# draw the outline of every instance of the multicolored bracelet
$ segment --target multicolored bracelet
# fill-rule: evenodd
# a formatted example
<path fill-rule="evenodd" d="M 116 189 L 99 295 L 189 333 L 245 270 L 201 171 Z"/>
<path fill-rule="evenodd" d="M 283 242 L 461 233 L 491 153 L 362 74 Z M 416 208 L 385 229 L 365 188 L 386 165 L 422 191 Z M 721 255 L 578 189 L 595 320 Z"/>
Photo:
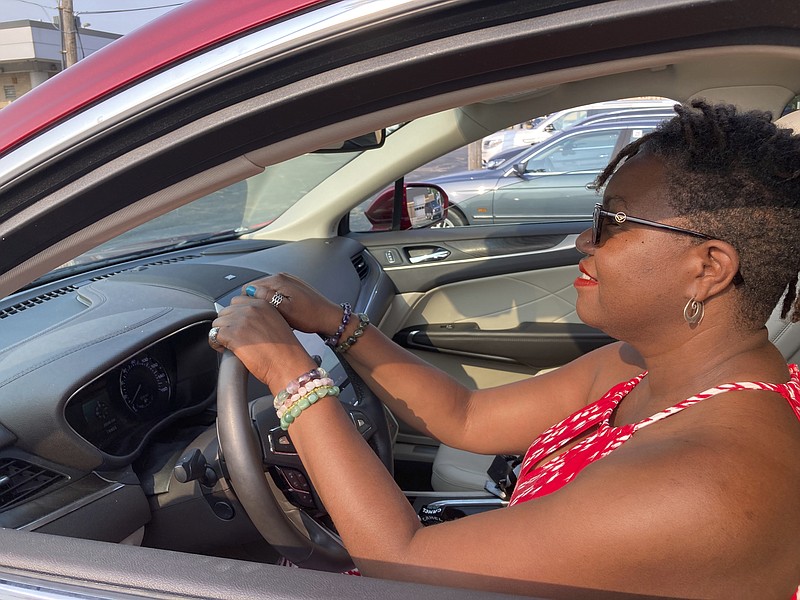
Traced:
<path fill-rule="evenodd" d="M 286 404 L 291 404 L 292 397 L 299 392 L 301 387 L 304 387 L 303 395 L 307 392 L 305 386 L 310 382 L 327 378 L 327 373 L 324 368 L 318 367 L 300 376 L 287 384 L 286 388 L 274 397 L 273 404 L 276 411 Z"/>
<path fill-rule="evenodd" d="M 351 336 L 350 336 L 342 343 L 335 347 L 335 350 L 340 353 L 344 353 L 348 351 L 352 345 L 356 343 L 363 334 L 366 327 L 369 325 L 370 321 L 368 315 L 364 313 L 358 313 L 357 316 L 359 320 L 359 324 Z"/>
<path fill-rule="evenodd" d="M 281 429 L 285 431 L 294 420 L 300 415 L 302 411 L 309 407 L 320 399 L 326 396 L 338 396 L 340 392 L 339 387 L 334 385 L 330 386 L 325 385 L 314 389 L 313 391 L 303 396 L 284 410 L 279 416 Z"/>
<path fill-rule="evenodd" d="M 274 397 L 273 405 L 280 420 L 281 428 L 286 430 L 291 422 L 306 408 L 321 398 L 329 395 L 338 396 L 340 391 L 324 369 L 320 367 L 304 374 L 289 383 L 286 388 Z"/>
<path fill-rule="evenodd" d="M 327 337 L 322 336 L 325 344 L 334 349 L 339 343 L 342 335 L 350 319 L 352 313 L 352 309 L 349 303 L 346 302 L 339 305 L 343 308 L 343 314 L 341 322 L 335 335 Z"/>
<path fill-rule="evenodd" d="M 285 413 L 287 409 L 295 404 L 301 399 L 321 388 L 326 387 L 333 387 L 334 383 L 332 379 L 325 377 L 323 378 L 315 379 L 300 387 L 299 390 L 290 396 L 275 399 L 273 403 L 279 418 Z"/>

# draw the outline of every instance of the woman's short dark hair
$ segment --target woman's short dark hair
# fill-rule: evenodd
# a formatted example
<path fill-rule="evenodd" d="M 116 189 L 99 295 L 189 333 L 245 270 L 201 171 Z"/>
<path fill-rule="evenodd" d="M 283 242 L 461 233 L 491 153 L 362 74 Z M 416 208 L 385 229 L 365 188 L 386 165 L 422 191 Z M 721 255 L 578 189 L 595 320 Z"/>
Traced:
<path fill-rule="evenodd" d="M 793 135 L 791 130 L 777 128 L 770 113 L 758 111 L 739 112 L 731 105 L 710 105 L 702 101 L 694 101 L 687 105 L 675 105 L 676 116 L 660 124 L 656 130 L 623 148 L 598 178 L 598 184 L 603 186 L 622 162 L 641 151 L 653 154 L 663 161 L 667 179 L 669 203 L 676 215 L 685 218 L 689 227 L 730 243 L 739 253 L 741 274 L 744 281 L 735 287 L 740 299 L 742 325 L 761 327 L 785 292 L 781 316 L 785 318 L 791 312 L 793 322 L 800 321 L 800 303 L 797 298 L 798 273 L 800 268 L 800 136 Z"/>

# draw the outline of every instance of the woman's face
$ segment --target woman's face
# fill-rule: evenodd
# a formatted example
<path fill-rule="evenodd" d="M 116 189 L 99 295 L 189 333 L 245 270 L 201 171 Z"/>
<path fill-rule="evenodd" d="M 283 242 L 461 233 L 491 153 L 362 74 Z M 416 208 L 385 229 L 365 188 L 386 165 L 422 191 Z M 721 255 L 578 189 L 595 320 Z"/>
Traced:
<path fill-rule="evenodd" d="M 683 308 L 691 294 L 687 295 L 691 280 L 685 252 L 691 242 L 685 236 L 629 222 L 618 225 L 608 219 L 603 223 L 601 239 L 596 247 L 592 242 L 591 229 L 582 233 L 577 242 L 578 249 L 587 255 L 580 263 L 582 274 L 575 282 L 578 297 L 576 306 L 578 314 L 585 323 L 599 328 L 617 339 L 633 342 L 638 338 L 652 339 L 660 328 L 674 328 L 683 321 Z M 667 189 L 662 161 L 652 155 L 637 154 L 622 165 L 609 181 L 603 199 L 604 208 L 612 212 L 623 212 L 631 216 L 679 226 L 685 224 L 673 216 L 667 202 Z"/>

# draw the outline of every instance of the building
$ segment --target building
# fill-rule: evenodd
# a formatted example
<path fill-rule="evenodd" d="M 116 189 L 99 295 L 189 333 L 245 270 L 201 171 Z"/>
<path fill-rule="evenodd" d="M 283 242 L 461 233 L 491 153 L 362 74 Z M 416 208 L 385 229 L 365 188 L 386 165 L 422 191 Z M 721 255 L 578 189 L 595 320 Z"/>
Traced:
<path fill-rule="evenodd" d="M 63 70 L 64 56 L 62 49 L 62 33 L 55 25 L 45 22 L 26 20 L 0 22 L 0 87 L 0 108 L 6 105 L 59 72 Z M 76 36 L 78 60 L 83 58 L 105 46 L 121 36 L 117 34 L 91 30 L 79 27 Z"/>

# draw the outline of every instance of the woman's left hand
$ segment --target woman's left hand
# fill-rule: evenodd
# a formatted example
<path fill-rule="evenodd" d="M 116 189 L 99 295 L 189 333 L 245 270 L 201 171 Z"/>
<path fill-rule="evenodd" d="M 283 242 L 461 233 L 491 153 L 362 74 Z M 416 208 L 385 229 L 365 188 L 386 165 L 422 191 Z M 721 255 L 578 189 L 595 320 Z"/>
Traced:
<path fill-rule="evenodd" d="M 317 366 L 296 338 L 293 331 L 275 307 L 266 300 L 245 296 L 235 296 L 228 307 L 222 309 L 212 324 L 211 346 L 218 351 L 228 348 L 233 351 L 251 373 L 271 389 L 280 389 L 287 383 L 300 374 Z M 215 337 L 212 333 L 217 328 Z"/>

